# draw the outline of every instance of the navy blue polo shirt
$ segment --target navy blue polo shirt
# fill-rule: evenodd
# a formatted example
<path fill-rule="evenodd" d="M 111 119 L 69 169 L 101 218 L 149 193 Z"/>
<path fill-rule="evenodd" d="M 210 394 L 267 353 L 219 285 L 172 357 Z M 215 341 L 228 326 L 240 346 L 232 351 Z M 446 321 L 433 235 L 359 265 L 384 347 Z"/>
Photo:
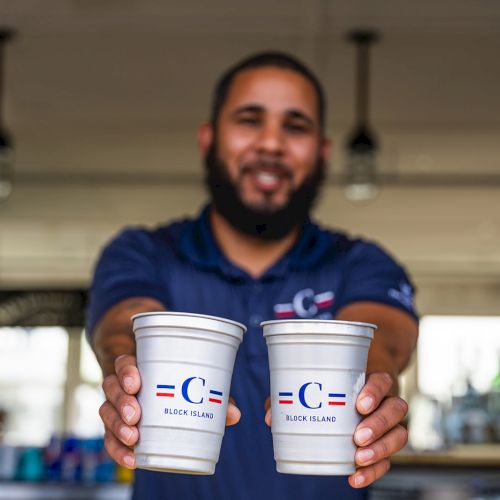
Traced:
<path fill-rule="evenodd" d="M 264 421 L 264 401 L 269 395 L 269 376 L 267 350 L 259 323 L 264 320 L 284 318 L 333 318 L 344 305 L 358 301 L 373 301 L 390 305 L 416 316 L 413 306 L 413 287 L 404 269 L 377 245 L 360 239 L 351 239 L 344 234 L 323 229 L 309 220 L 305 225 L 298 240 L 292 248 L 259 278 L 255 279 L 225 259 L 211 232 L 208 206 L 198 218 L 183 220 L 151 230 L 138 228 L 126 229 L 105 248 L 97 265 L 91 289 L 86 331 L 91 332 L 106 310 L 120 301 L 133 296 L 145 296 L 158 299 L 168 310 L 222 316 L 245 324 L 249 328 L 237 353 L 231 388 L 231 393 L 242 413 L 241 422 L 226 429 L 216 473 L 212 476 L 185 475 L 136 470 L 133 498 L 137 500 L 250 500 L 261 499 L 288 500 L 365 499 L 367 491 L 351 489 L 345 477 L 287 475 L 277 473 L 273 456 L 271 431 Z"/>

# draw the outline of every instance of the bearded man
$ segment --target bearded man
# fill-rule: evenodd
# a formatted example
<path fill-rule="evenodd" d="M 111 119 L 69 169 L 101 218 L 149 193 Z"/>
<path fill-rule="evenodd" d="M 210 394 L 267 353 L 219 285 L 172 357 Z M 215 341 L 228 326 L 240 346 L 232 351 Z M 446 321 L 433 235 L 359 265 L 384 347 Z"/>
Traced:
<path fill-rule="evenodd" d="M 153 229 L 129 229 L 122 232 L 104 250 L 97 265 L 90 295 L 87 331 L 98 360 L 103 369 L 106 400 L 99 412 L 106 428 L 105 441 L 107 451 L 122 467 L 135 468 L 133 448 L 139 437 L 136 426 L 142 413 L 136 397 L 141 381 L 136 365 L 131 316 L 139 312 L 168 310 L 212 315 L 235 320 L 248 326 L 235 363 L 224 438 L 215 476 L 197 476 L 136 470 L 133 499 L 199 500 L 342 500 L 367 498 L 367 486 L 389 470 L 391 456 L 403 447 L 408 436 L 401 424 L 408 406 L 397 394 L 397 378 L 408 362 L 417 339 L 417 317 L 413 307 L 413 287 L 404 269 L 376 244 L 318 227 L 309 216 L 324 178 L 331 145 L 325 134 L 325 98 L 320 84 L 312 72 L 297 59 L 282 53 L 259 53 L 240 62 L 223 75 L 215 89 L 210 120 L 199 128 L 198 145 L 205 164 L 206 180 L 211 199 L 197 218 L 178 221 Z M 268 351 L 259 324 L 264 320 L 284 318 L 316 318 L 361 321 L 379 325 L 369 352 L 366 383 L 356 400 L 356 408 L 363 417 L 354 434 L 357 471 L 349 477 L 287 475 L 276 473 L 270 428 Z"/>

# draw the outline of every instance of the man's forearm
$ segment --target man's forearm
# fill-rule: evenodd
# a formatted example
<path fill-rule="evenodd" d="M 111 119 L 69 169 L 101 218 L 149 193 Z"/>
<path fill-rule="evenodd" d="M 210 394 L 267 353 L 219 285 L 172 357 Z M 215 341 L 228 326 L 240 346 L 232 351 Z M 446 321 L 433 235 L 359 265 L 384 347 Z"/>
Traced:
<path fill-rule="evenodd" d="M 92 340 L 92 346 L 98 361 L 103 371 L 104 376 L 114 373 L 114 362 L 117 357 L 124 354 L 128 354 L 135 355 L 136 346 L 133 332 L 131 316 L 143 312 L 165 311 L 165 307 L 160 303 L 154 299 L 143 297 L 138 297 L 125 300 L 110 308 L 97 325 L 93 333 Z"/>
<path fill-rule="evenodd" d="M 135 342 L 130 322 L 124 322 L 121 324 L 117 324 L 110 328 L 102 328 L 96 329 L 93 339 L 93 347 L 98 361 L 103 371 L 104 377 L 114 372 L 114 360 L 119 356 L 123 354 L 130 354 L 135 355 Z"/>
<path fill-rule="evenodd" d="M 348 305 L 341 309 L 335 319 L 373 323 L 378 326 L 370 347 L 367 370 L 368 373 L 381 372 L 387 372 L 392 376 L 394 383 L 391 393 L 395 395 L 398 393 L 398 375 L 406 368 L 416 344 L 418 333 L 418 325 L 415 319 L 408 314 L 391 306 L 370 302 L 356 302 Z"/>

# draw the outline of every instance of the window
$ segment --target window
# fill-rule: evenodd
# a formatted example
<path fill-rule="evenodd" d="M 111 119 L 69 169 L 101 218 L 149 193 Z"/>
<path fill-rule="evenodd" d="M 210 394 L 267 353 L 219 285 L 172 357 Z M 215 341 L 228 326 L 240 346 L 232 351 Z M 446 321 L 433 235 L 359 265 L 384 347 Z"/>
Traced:
<path fill-rule="evenodd" d="M 79 336 L 79 364 L 72 369 L 79 372 L 72 377 L 75 382 L 75 386 L 71 392 L 71 396 L 68 427 L 71 434 L 79 438 L 94 438 L 104 435 L 104 427 L 99 415 L 98 410 L 104 400 L 104 394 L 101 386 L 102 382 L 102 373 L 94 354 L 86 339 L 83 330 Z"/>
<path fill-rule="evenodd" d="M 52 435 L 70 434 L 80 438 L 95 438 L 103 435 L 104 429 L 98 413 L 99 407 L 105 399 L 101 387 L 102 377 L 100 368 L 89 346 L 81 329 L 56 327 L 6 327 L 0 329 L 0 411 L 6 415 L 3 432 L 3 441 L 8 444 L 19 446 L 46 446 Z"/>
<path fill-rule="evenodd" d="M 500 317 L 458 316 L 426 316 L 421 319 L 418 347 L 418 384 L 421 392 L 442 402 L 449 401 L 452 395 L 458 395 L 465 392 L 467 379 L 469 379 L 474 388 L 481 393 L 487 392 L 498 370 L 500 355 Z"/>
<path fill-rule="evenodd" d="M 52 434 L 61 430 L 63 426 L 62 415 L 68 351 L 68 334 L 65 329 L 57 327 L 44 327 L 30 328 L 16 327 L 14 328 L 0 328 L 1 341 L 0 346 L 0 407 L 6 414 L 4 434 L 4 442 L 16 445 L 44 446 Z"/>
<path fill-rule="evenodd" d="M 496 393 L 491 391 L 493 381 L 497 375 L 500 357 L 500 317 L 460 316 L 426 316 L 421 319 L 417 366 L 419 394 L 413 396 L 410 406 L 409 441 L 414 450 L 436 450 L 462 443 L 486 443 L 494 440 L 495 428 L 492 423 L 496 416 L 492 405 Z"/>

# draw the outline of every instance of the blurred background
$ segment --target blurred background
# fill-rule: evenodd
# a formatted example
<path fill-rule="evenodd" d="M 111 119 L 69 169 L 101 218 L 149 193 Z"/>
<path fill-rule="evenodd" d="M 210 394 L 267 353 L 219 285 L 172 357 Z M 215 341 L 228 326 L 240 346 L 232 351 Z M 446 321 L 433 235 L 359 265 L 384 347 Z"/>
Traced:
<path fill-rule="evenodd" d="M 418 290 L 417 305 L 422 318 L 419 347 L 401 382 L 404 395 L 411 403 L 409 446 L 394 459 L 392 471 L 375 485 L 373 499 L 499 499 L 500 491 L 500 4 L 495 0 L 378 1 L 290 0 L 239 2 L 226 0 L 171 2 L 148 0 L 1 0 L 0 7 L 2 50 L 0 89 L 0 442 L 0 498 L 128 499 L 131 474 L 114 466 L 102 449 L 102 428 L 96 411 L 102 402 L 100 370 L 84 338 L 83 323 L 86 292 L 95 259 L 103 245 L 124 225 L 153 225 L 177 217 L 196 214 L 206 198 L 201 164 L 196 147 L 196 127 L 207 117 L 212 87 L 217 77 L 232 63 L 253 52 L 266 49 L 284 50 L 301 58 L 317 72 L 328 94 L 328 133 L 334 144 L 329 178 L 315 216 L 324 224 L 378 241 L 408 267 Z M 381 39 L 369 49 L 369 125 L 378 147 L 361 160 L 362 196 L 352 196 L 348 170 L 358 161 L 353 148 L 346 148 L 357 121 L 357 50 L 346 34 L 361 29 L 375 30 Z"/>

